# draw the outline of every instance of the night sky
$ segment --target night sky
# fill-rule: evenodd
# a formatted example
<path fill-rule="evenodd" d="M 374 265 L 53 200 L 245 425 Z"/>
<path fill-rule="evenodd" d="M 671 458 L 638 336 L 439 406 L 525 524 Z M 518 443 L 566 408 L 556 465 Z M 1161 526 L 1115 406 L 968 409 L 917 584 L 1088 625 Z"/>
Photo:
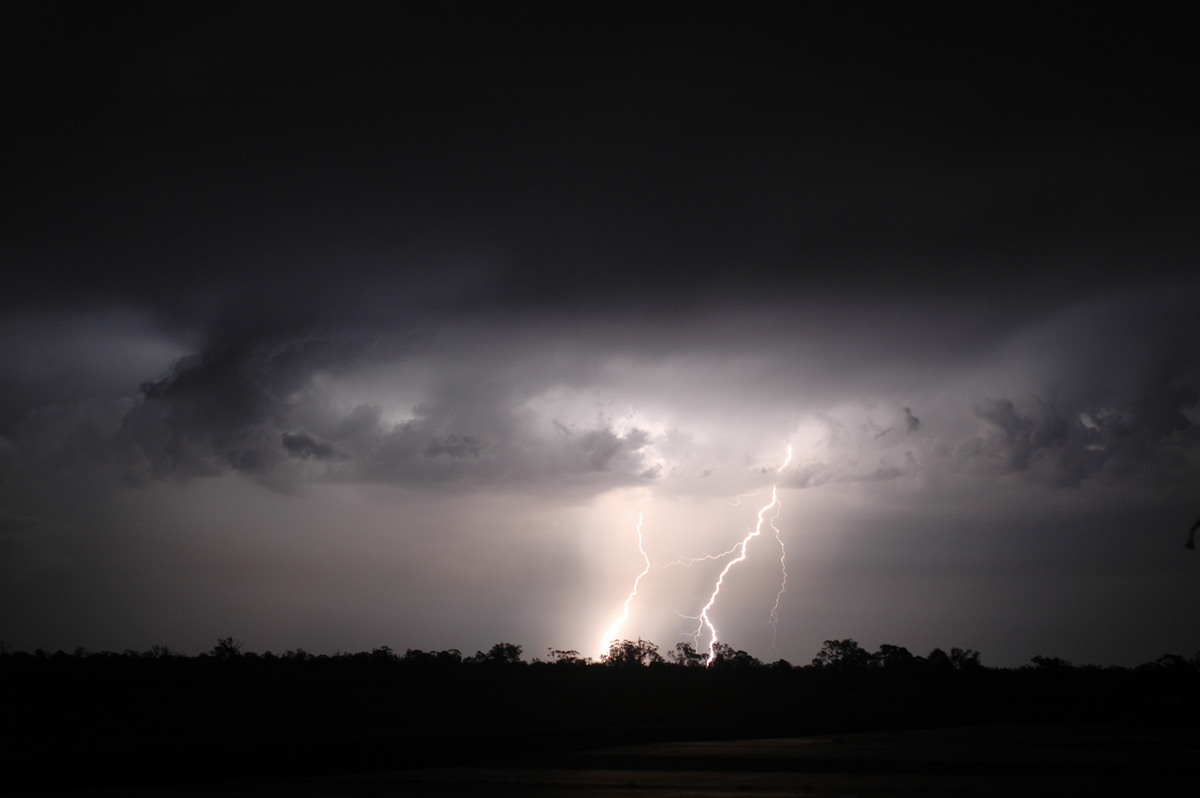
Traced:
<path fill-rule="evenodd" d="M 1200 651 L 1200 553 L 1183 547 L 1200 509 L 1200 130 L 1187 118 L 1197 105 L 1196 11 L 980 9 L 861 4 L 693 5 L 265 3 L 83 4 L 6 2 L 1 13 L 4 105 L 0 315 L 0 638 L 9 649 L 205 650 L 231 634 L 252 650 L 485 649 L 498 641 L 594 654 L 649 559 L 618 635 L 670 647 L 689 636 L 729 553 L 750 532 L 774 488 L 779 499 L 710 610 L 721 640 L 767 661 L 809 662 L 826 639 L 979 650 L 986 665 L 1020 666 L 1036 654 L 1118 666 Z"/>

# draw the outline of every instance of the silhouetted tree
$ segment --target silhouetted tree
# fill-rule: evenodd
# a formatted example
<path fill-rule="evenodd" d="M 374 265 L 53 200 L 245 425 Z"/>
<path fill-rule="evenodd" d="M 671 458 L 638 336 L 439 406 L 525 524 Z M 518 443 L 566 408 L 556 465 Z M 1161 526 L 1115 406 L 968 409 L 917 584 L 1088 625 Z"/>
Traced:
<path fill-rule="evenodd" d="M 615 641 L 611 644 L 608 653 L 602 657 L 603 664 L 614 667 L 642 667 L 664 662 L 663 657 L 659 654 L 657 644 L 639 638 L 636 642 L 627 640 Z"/>
<path fill-rule="evenodd" d="M 456 649 L 452 649 L 441 651 L 426 651 L 415 649 L 407 649 L 405 653 L 399 660 L 405 664 L 426 667 L 446 668 L 456 666 L 462 663 L 463 659 L 461 652 Z M 486 660 L 487 655 L 477 651 L 475 657 L 470 658 L 470 662 L 482 662 Z M 519 646 L 517 654 L 519 658 Z"/>
<path fill-rule="evenodd" d="M 1164 654 L 1156 659 L 1152 664 L 1162 670 L 1176 672 L 1184 672 L 1194 670 L 1193 666 L 1183 657 L 1176 654 Z"/>
<path fill-rule="evenodd" d="M 981 656 L 979 652 L 973 649 L 964 649 L 952 647 L 949 655 L 951 662 L 955 669 L 964 672 L 975 672 L 982 669 Z"/>
<path fill-rule="evenodd" d="M 735 650 L 731 645 L 719 642 L 714 646 L 713 657 L 709 665 L 711 667 L 725 669 L 738 669 L 761 666 L 761 662 L 743 650 Z"/>
<path fill-rule="evenodd" d="M 422 650 L 409 648 L 405 652 L 401 660 L 405 663 L 412 665 L 429 665 L 435 662 L 435 653 Z"/>
<path fill-rule="evenodd" d="M 568 650 L 548 649 L 551 662 L 557 665 L 567 666 L 580 665 L 585 665 L 589 663 L 591 659 L 581 656 L 579 651 L 575 650 Z"/>
<path fill-rule="evenodd" d="M 872 664 L 873 656 L 852 639 L 826 640 L 822 648 L 812 662 L 813 666 L 847 671 L 864 669 Z"/>
<path fill-rule="evenodd" d="M 1054 657 L 1047 657 L 1039 655 L 1031 658 L 1031 661 L 1037 670 L 1052 671 L 1060 671 L 1072 669 L 1072 664 L 1064 659 Z"/>
<path fill-rule="evenodd" d="M 373 650 L 370 655 L 372 660 L 377 663 L 391 663 L 399 659 L 389 646 L 384 645 Z"/>
<path fill-rule="evenodd" d="M 445 667 L 459 665 L 463 659 L 461 652 L 457 649 L 448 649 L 436 652 L 435 657 L 436 663 L 440 666 Z"/>
<path fill-rule="evenodd" d="M 231 660 L 241 656 L 242 643 L 231 636 L 224 638 L 220 638 L 214 647 L 211 652 L 211 656 L 220 660 Z"/>
<path fill-rule="evenodd" d="M 678 642 L 675 647 L 674 650 L 667 655 L 668 660 L 677 665 L 685 667 L 701 667 L 704 663 L 705 655 L 696 651 L 693 645 L 687 642 Z"/>
<path fill-rule="evenodd" d="M 873 663 L 878 666 L 890 672 L 900 673 L 909 672 L 917 666 L 917 658 L 905 647 L 889 644 L 882 644 L 879 649 L 873 656 Z"/>
<path fill-rule="evenodd" d="M 925 657 L 925 668 L 930 671 L 947 673 L 954 670 L 954 664 L 950 657 L 946 652 L 939 648 L 935 648 Z"/>
<path fill-rule="evenodd" d="M 474 664 L 499 665 L 509 665 L 524 664 L 521 658 L 522 646 L 506 643 L 497 643 L 492 646 L 487 653 L 479 651 L 468 660 Z"/>

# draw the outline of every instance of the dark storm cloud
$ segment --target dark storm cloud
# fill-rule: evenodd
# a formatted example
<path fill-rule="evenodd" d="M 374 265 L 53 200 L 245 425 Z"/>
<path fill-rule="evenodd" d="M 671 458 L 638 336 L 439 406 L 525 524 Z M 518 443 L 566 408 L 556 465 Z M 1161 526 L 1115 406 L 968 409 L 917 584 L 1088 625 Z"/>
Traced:
<path fill-rule="evenodd" d="M 1039 402 L 1026 414 L 1018 413 L 1010 400 L 991 400 L 975 408 L 976 415 L 987 423 L 992 434 L 961 446 L 958 455 L 968 468 L 976 467 L 994 473 L 1026 472 L 1035 464 L 1050 472 L 1052 480 L 1060 484 L 1078 484 L 1079 480 L 1102 465 L 1104 458 L 1100 435 L 1095 435 L 1079 420 L 1066 419 L 1053 404 Z M 1097 424 L 1106 424 L 1103 419 Z"/>
<path fill-rule="evenodd" d="M 318 337 L 319 331 L 303 328 L 298 336 L 272 327 L 261 328 L 254 324 L 226 326 L 215 331 L 212 343 L 201 353 L 182 358 L 162 377 L 141 384 L 141 402 L 127 415 L 122 431 L 122 440 L 141 455 L 149 472 L 157 476 L 211 475 L 228 467 L 251 474 L 270 472 L 289 448 L 279 442 L 288 422 L 292 396 L 304 387 L 318 369 L 330 368 L 353 355 L 358 342 L 339 337 Z"/>
<path fill-rule="evenodd" d="M 397 332 L 384 325 L 365 330 L 335 318 L 277 318 L 268 313 L 229 316 L 209 333 L 209 343 L 201 352 L 178 359 L 163 376 L 143 383 L 137 396 L 108 411 L 102 429 L 86 405 L 37 410 L 24 423 L 18 441 L 63 461 L 76 454 L 94 467 L 117 469 L 126 479 L 211 477 L 230 472 L 243 473 L 275 487 L 315 479 L 451 483 L 466 479 L 514 481 L 604 472 L 614 479 L 630 479 L 649 468 L 638 453 L 650 440 L 644 430 L 615 431 L 603 417 L 583 426 L 530 417 L 521 404 L 569 374 L 559 367 L 537 365 L 542 355 L 537 349 L 517 357 L 499 354 L 515 345 L 494 334 L 441 343 L 443 329 L 429 325 L 423 333 Z M 431 360 L 439 365 L 409 386 L 419 400 L 395 410 L 410 418 L 385 422 L 383 408 L 367 403 L 335 407 L 322 387 L 388 368 L 425 373 L 429 368 L 414 364 Z M 113 412 L 122 416 L 114 428 Z"/>
<path fill-rule="evenodd" d="M 900 406 L 873 422 L 868 416 L 825 416 L 824 459 L 800 467 L 788 479 L 794 486 L 901 478 L 925 471 L 959 470 L 979 474 L 1022 474 L 1060 486 L 1077 486 L 1093 475 L 1167 468 L 1173 452 L 1186 463 L 1193 449 L 1198 383 L 1196 335 L 1188 330 L 1189 293 L 1174 284 L 1133 295 L 1112 296 L 1029 323 L 1018 319 L 995 349 L 1012 365 L 1001 379 L 1022 387 L 1006 396 L 988 388 L 955 385 L 939 355 L 888 342 L 887 326 L 842 327 L 827 313 L 825 334 L 811 347 L 790 331 L 798 324 L 776 309 L 780 320 L 746 327 L 717 314 L 696 327 L 695 345 L 672 320 L 647 320 L 620 328 L 581 322 L 548 341 L 540 334 L 546 320 L 529 317 L 530 332 L 515 323 L 499 334 L 463 315 L 420 330 L 355 329 L 344 320 L 229 318 L 213 331 L 206 349 L 177 360 L 163 377 L 145 382 L 137 398 L 40 408 L 29 414 L 15 440 L 45 463 L 85 462 L 122 472 L 126 479 L 200 477 L 238 471 L 276 486 L 318 480 L 434 483 L 539 481 L 581 474 L 607 475 L 593 486 L 600 491 L 612 479 L 660 478 L 664 468 L 647 446 L 671 447 L 670 437 L 634 427 L 621 432 L 603 417 L 584 423 L 530 413 L 526 403 L 565 382 L 639 392 L 639 377 L 664 367 L 677 376 L 655 380 L 679 402 L 733 409 L 751 400 L 798 412 L 851 398 L 870 385 L 872 393 L 922 390 L 906 371 L 948 382 L 960 405 L 940 405 L 936 439 L 910 406 Z M 403 378 L 414 400 L 387 413 L 408 417 L 386 421 L 383 407 L 369 402 L 331 403 L 331 389 L 384 367 L 426 376 Z M 720 371 L 747 356 L 776 363 L 772 369 L 741 374 Z M 719 344 L 707 358 L 718 370 L 680 366 L 710 343 Z M 955 356 L 963 365 L 990 354 L 976 345 Z M 621 351 L 637 356 L 617 372 L 604 364 Z M 946 426 L 947 413 L 967 412 L 973 423 Z M 838 351 L 859 352 L 850 364 L 827 355 Z M 1126 333 L 1131 322 L 1140 326 L 1135 340 Z M 744 395 L 743 384 L 753 385 L 755 396 Z"/>
<path fill-rule="evenodd" d="M 488 444 L 474 435 L 462 435 L 453 433 L 442 438 L 431 441 L 426 451 L 429 456 L 444 456 L 450 458 L 478 458 Z"/>
<path fill-rule="evenodd" d="M 308 459 L 327 460 L 338 456 L 336 449 L 328 442 L 318 440 L 305 433 L 286 433 L 282 435 L 281 443 L 284 449 L 290 456 Z"/>
<path fill-rule="evenodd" d="M 167 324 L 205 326 L 232 300 L 364 310 L 364 292 L 405 312 L 448 284 L 473 280 L 465 261 L 479 260 L 476 288 L 453 300 L 476 308 L 596 315 L 698 312 L 731 302 L 752 307 L 784 290 L 824 299 L 849 285 L 872 297 L 973 292 L 983 270 L 1000 270 L 989 291 L 1011 313 L 1073 293 L 1078 265 L 1047 255 L 1086 241 L 1100 252 L 1159 249 L 1178 258 L 1194 205 L 1177 202 L 1195 171 L 1195 156 L 1175 90 L 1184 26 L 1157 20 L 1120 20 L 1131 48 L 1117 66 L 1106 48 L 1090 48 L 1079 20 L 1049 13 L 1032 26 L 995 13 L 964 36 L 950 15 L 937 26 L 880 8 L 854 22 L 816 9 L 787 25 L 759 11 L 721 16 L 719 49 L 708 47 L 710 19 L 642 8 L 634 28 L 608 15 L 583 12 L 583 24 L 528 8 L 494 29 L 493 12 L 398 12 L 380 4 L 343 12 L 228 9 L 182 23 L 167 11 L 138 21 L 161 32 L 98 51 L 84 14 L 70 15 L 35 4 L 16 13 L 14 51 L 23 59 L 16 99 L 24 102 L 11 193 L 12 251 L 27 264 L 1 300 L 15 306 L 84 304 L 104 295 L 145 306 Z M 511 55 L 532 42 L 553 48 L 553 69 L 534 68 Z M 70 46 L 95 56 L 90 69 L 67 69 L 54 54 Z M 45 94 L 79 101 L 57 112 Z M 77 115 L 88 117 L 88 136 L 78 135 Z"/>
<path fill-rule="evenodd" d="M 1135 403 L 1122 411 L 1098 410 L 1066 413 L 1055 404 L 1034 399 L 1028 408 L 1018 409 L 1010 399 L 990 400 L 975 406 L 975 414 L 988 425 L 983 435 L 960 444 L 954 455 L 960 466 L 968 470 L 999 474 L 1028 473 L 1064 486 L 1078 486 L 1086 478 L 1096 473 L 1130 474 L 1156 462 L 1168 466 L 1173 462 L 1184 474 L 1193 469 L 1200 439 L 1200 427 L 1184 413 L 1197 410 L 1200 395 L 1191 387 L 1179 387 L 1154 396 L 1152 413 Z"/>
<path fill-rule="evenodd" d="M 1149 471 L 1161 479 L 1175 480 L 1194 471 L 1200 403 L 1200 336 L 1193 321 L 1197 289 L 1196 280 L 1167 283 L 1094 300 L 1064 310 L 1043 321 L 1017 329 L 1000 359 L 1019 361 L 1026 389 L 1018 396 L 976 398 L 972 413 L 986 425 L 979 435 L 962 442 L 954 458 L 963 468 L 994 473 L 1024 473 L 1062 485 L 1077 485 L 1090 476 L 1102 473 L 1131 474 Z M 1169 477 L 1172 462 L 1177 469 L 1175 478 Z"/>
<path fill-rule="evenodd" d="M 595 470 L 606 470 L 612 463 L 615 457 L 626 448 L 636 450 L 647 442 L 645 432 L 636 429 L 623 439 L 610 429 L 591 430 L 583 435 L 578 444 L 587 454 L 589 462 Z"/>
<path fill-rule="evenodd" d="M 847 495 L 884 537 L 905 529 L 904 544 L 871 542 L 944 590 L 978 552 L 981 526 L 1014 563 L 1072 548 L 1046 529 L 1092 528 L 1102 512 L 1071 522 L 1070 507 L 1137 487 L 1161 524 L 1192 501 L 1200 466 L 1200 285 L 1194 277 L 1200 177 L 1190 80 L 1196 12 L 1025 11 L 801 8 L 787 20 L 770 6 L 690 14 L 662 6 L 604 13 L 547 6 L 240 4 L 129 10 L 44 3 L 5 5 L 7 132 L 0 336 L 0 538 L 20 579 L 51 563 L 70 563 L 99 594 L 169 561 L 184 585 L 209 560 L 221 584 L 255 560 L 245 553 L 319 509 L 355 532 L 334 536 L 314 520 L 307 545 L 361 541 L 367 560 L 394 546 L 431 575 L 459 558 L 422 540 L 479 543 L 481 524 L 512 557 L 447 583 L 474 617 L 477 589 L 525 557 L 523 532 L 477 508 L 502 495 L 521 507 L 601 506 L 629 485 L 705 502 L 778 478 L 780 488 L 803 488 L 808 528 L 849 530 Z M 0 613 L 73 583 L 63 570 L 33 593 L 5 582 Z M 580 560 L 565 531 L 546 544 L 548 560 Z M 1061 555 L 1054 578 L 1068 591 L 1082 567 Z M 795 436 L 798 459 L 776 477 L 782 444 Z M 1102 540 L 1127 541 L 1125 522 L 1103 520 Z M 896 496 L 912 502 L 917 516 L 888 516 Z M 389 606 L 443 606 L 411 593 Z M 1043 617 L 1018 597 L 1004 611 Z M 26 629 L 58 623 L 31 611 Z M 872 586 L 853 602 L 883 603 Z M 317 601 L 345 602 L 336 586 Z"/>
<path fill-rule="evenodd" d="M 91 400 L 110 401 L 131 395 L 129 390 L 186 352 L 186 342 L 160 333 L 150 314 L 125 307 L 100 307 L 76 314 L 60 310 L 47 313 L 22 312 L 0 316 L 0 380 L 4 387 L 0 394 L 0 435 L 10 434 L 33 408 Z"/>

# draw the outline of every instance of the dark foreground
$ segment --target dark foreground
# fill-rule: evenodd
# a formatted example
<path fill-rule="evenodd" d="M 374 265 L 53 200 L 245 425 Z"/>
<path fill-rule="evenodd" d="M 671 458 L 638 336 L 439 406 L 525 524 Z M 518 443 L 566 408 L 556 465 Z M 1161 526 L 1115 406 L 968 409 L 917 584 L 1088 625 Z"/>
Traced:
<path fill-rule="evenodd" d="M 41 795 L 151 796 L 312 796 L 316 797 L 389 796 L 632 796 L 728 798 L 734 796 L 1057 796 L 1194 796 L 1200 779 L 1200 736 L 1166 728 L 1117 728 L 1091 725 L 997 724 L 980 726 L 848 734 L 838 736 L 650 744 L 573 753 L 506 766 L 446 767 L 300 778 L 262 778 L 187 785 L 52 791 Z"/>
<path fill-rule="evenodd" d="M 381 793 L 421 796 L 487 794 L 495 795 L 680 796 L 959 796 L 1057 796 L 1077 794 L 1096 796 L 1195 796 L 1200 759 L 1200 739 L 1158 729 L 1129 730 L 1092 727 L 999 725 L 979 727 L 849 734 L 842 736 L 645 745 L 583 753 L 569 760 L 569 768 L 433 770 L 407 774 L 401 779 L 375 778 L 366 782 Z M 352 795 L 334 790 L 328 795 Z"/>
<path fill-rule="evenodd" d="M 416 666 L 387 657 L 293 661 L 240 659 L 16 656 L 0 656 L 0 684 L 5 712 L 0 750 L 3 791 L 13 794 L 135 796 L 348 796 L 585 795 L 722 796 L 991 795 L 1193 796 L 1200 781 L 1200 672 L 1190 666 L 1114 669 L 856 669 L 757 666 L 740 668 L 562 666 L 543 664 Z"/>

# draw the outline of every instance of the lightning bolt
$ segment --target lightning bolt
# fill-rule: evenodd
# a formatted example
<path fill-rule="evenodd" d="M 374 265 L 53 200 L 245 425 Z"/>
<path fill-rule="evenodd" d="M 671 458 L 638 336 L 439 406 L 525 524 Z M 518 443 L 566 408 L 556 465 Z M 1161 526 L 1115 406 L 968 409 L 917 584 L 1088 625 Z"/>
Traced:
<path fill-rule="evenodd" d="M 600 656 L 608 653 L 611 643 L 615 640 L 620 629 L 628 618 L 632 602 L 636 596 L 641 581 L 651 569 L 651 561 L 645 550 L 642 529 L 644 515 L 639 512 L 636 527 L 638 543 L 638 549 L 644 560 L 644 567 L 635 580 L 632 588 L 624 603 L 621 613 L 609 626 L 600 642 L 599 652 Z"/>
<path fill-rule="evenodd" d="M 716 603 L 721 591 L 724 579 L 733 567 L 747 558 L 747 548 L 750 541 L 761 534 L 767 511 L 778 503 L 776 486 L 772 486 L 770 503 L 763 506 L 758 512 L 755 528 L 744 536 L 738 547 L 739 551 L 738 555 L 727 563 L 718 576 L 708 601 L 696 618 L 699 622 L 695 634 L 697 638 L 706 627 L 709 633 L 708 654 L 705 665 L 711 665 L 719 638 L 719 634 L 708 613 Z"/>
<path fill-rule="evenodd" d="M 775 514 L 771 517 L 770 522 L 780 549 L 780 559 L 781 577 L 780 586 L 775 598 L 775 602 L 769 614 L 769 620 L 772 630 L 772 642 L 771 647 L 774 652 L 776 648 L 778 615 L 781 601 L 786 589 L 788 576 L 786 558 L 786 548 L 779 529 L 775 522 L 781 511 L 781 505 L 777 505 Z"/>
<path fill-rule="evenodd" d="M 719 560 L 731 557 L 717 576 L 712 592 L 698 615 L 681 617 L 696 622 L 696 629 L 690 634 L 697 642 L 706 628 L 709 634 L 708 652 L 705 665 L 710 666 L 715 658 L 720 636 L 710 614 L 719 599 L 725 578 L 737 564 L 747 559 L 749 542 L 762 534 L 764 525 L 769 523 L 780 549 L 781 582 L 769 615 L 772 632 L 772 649 L 775 645 L 779 611 L 783 595 L 786 591 L 788 575 L 787 570 L 786 550 L 781 531 L 776 522 L 782 511 L 782 505 L 778 497 L 777 485 L 772 485 L 770 501 L 758 509 L 756 525 L 742 539 L 724 552 L 696 557 L 686 557 L 676 552 L 671 552 L 679 559 L 657 566 L 663 568 L 674 566 L 689 567 L 698 562 Z M 637 576 L 619 614 L 608 627 L 599 643 L 599 657 L 604 656 L 628 619 L 632 603 L 637 596 L 641 581 L 654 566 L 645 549 L 642 527 L 645 515 L 639 512 L 636 527 L 638 549 L 645 565 Z M 775 470 L 781 474 L 793 460 L 793 449 L 788 445 L 784 462 Z M 755 496 L 757 492 L 738 495 L 731 506 L 738 506 L 743 499 Z"/>
<path fill-rule="evenodd" d="M 689 568 L 695 563 L 700 562 L 716 560 L 720 560 L 738 550 L 740 544 L 735 544 L 725 551 L 718 554 L 711 554 L 698 557 L 687 557 L 673 550 L 670 552 L 679 558 L 676 560 L 664 563 L 659 567 L 666 568 L 674 566 L 679 566 Z"/>
<path fill-rule="evenodd" d="M 747 494 L 740 494 L 731 502 L 725 502 L 730 506 L 735 507 L 740 506 L 744 498 L 751 498 L 757 495 L 758 491 L 757 490 Z"/>
<path fill-rule="evenodd" d="M 782 509 L 778 497 L 777 486 L 772 484 L 770 502 L 762 506 L 757 513 L 757 521 L 754 529 L 746 534 L 727 554 L 737 549 L 738 555 L 728 562 L 717 577 L 712 593 L 698 616 L 693 617 L 698 623 L 694 636 L 697 640 L 706 627 L 709 633 L 708 654 L 704 664 L 709 667 L 714 660 L 719 639 L 719 633 L 713 622 L 709 613 L 716 603 L 720 594 L 724 579 L 734 566 L 747 559 L 747 549 L 751 540 L 761 535 L 763 526 L 767 521 L 767 513 L 774 507 L 776 512 L 771 517 L 769 522 L 781 547 L 781 566 L 783 573 L 783 579 L 771 612 L 773 631 L 777 617 L 778 607 L 786 586 L 786 555 L 780 531 L 775 523 Z M 793 454 L 792 448 L 789 444 L 785 460 L 775 473 L 780 473 L 790 464 Z"/>
<path fill-rule="evenodd" d="M 770 522 L 780 549 L 781 582 L 772 608 L 769 615 L 769 620 L 772 630 L 772 650 L 776 649 L 778 614 L 781 601 L 786 589 L 788 578 L 786 556 L 786 547 L 782 538 L 781 532 L 775 522 L 778 518 L 782 508 L 781 504 L 777 504 L 775 514 L 771 517 Z M 777 473 L 781 473 L 790 463 L 793 457 L 793 448 L 788 444 L 786 458 L 782 465 L 777 469 Z"/>

